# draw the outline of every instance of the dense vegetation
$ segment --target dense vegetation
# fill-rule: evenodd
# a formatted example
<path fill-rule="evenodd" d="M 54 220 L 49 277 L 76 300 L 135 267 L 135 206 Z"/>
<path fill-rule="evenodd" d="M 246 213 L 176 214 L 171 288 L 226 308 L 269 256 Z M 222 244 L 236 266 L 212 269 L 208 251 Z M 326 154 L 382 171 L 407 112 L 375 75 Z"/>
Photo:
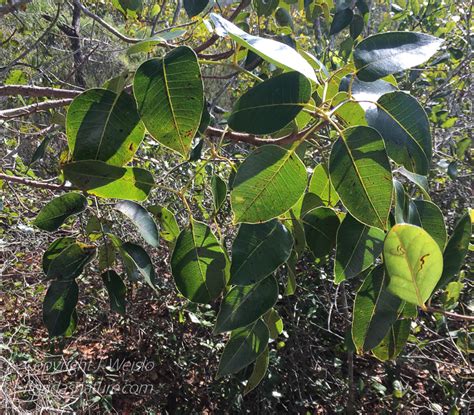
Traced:
<path fill-rule="evenodd" d="M 42 1 L 0 0 L 0 158 L 1 327 L 2 331 L 0 404 L 6 413 L 90 413 L 339 413 L 469 413 L 469 357 L 472 350 L 472 283 L 468 276 L 472 218 L 470 196 L 472 112 L 471 75 L 471 4 L 452 1 L 245 0 L 241 1 L 183 0 Z"/>

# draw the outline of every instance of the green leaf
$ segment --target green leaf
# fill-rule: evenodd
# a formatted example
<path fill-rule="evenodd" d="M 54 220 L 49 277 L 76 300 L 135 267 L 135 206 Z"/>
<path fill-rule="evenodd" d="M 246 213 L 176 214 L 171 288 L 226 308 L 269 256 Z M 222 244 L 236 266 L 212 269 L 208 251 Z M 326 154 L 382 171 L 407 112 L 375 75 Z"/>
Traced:
<path fill-rule="evenodd" d="M 352 337 L 358 353 L 370 350 L 377 346 L 384 338 L 390 328 L 396 322 L 402 301 L 387 290 L 388 280 L 384 271 L 383 266 L 379 266 L 368 273 L 363 283 L 357 292 L 354 305 L 352 332 Z"/>
<path fill-rule="evenodd" d="M 402 166 L 395 171 L 399 173 L 417 186 L 423 195 L 426 200 L 431 200 L 429 193 L 428 180 L 426 176 L 414 173 L 407 170 Z"/>
<path fill-rule="evenodd" d="M 67 246 L 60 252 L 51 259 L 49 256 L 50 261 L 47 270 L 47 275 L 48 279 L 65 280 L 70 280 L 75 278 L 81 274 L 85 266 L 86 265 L 93 260 L 96 250 L 96 246 L 87 245 L 77 242 L 76 242 Z M 64 242 L 68 243 L 64 240 L 62 243 L 64 247 Z"/>
<path fill-rule="evenodd" d="M 152 59 L 145 62 L 137 69 L 133 83 L 134 94 L 138 105 L 138 111 L 149 133 L 160 143 L 187 158 L 192 142 L 200 123 L 204 101 L 202 80 L 199 66 L 195 52 L 187 46 L 180 46 L 167 53 L 163 59 Z"/>
<path fill-rule="evenodd" d="M 182 231 L 177 240 L 171 259 L 171 263 L 172 273 L 177 287 L 180 293 L 185 297 L 194 302 L 201 303 L 209 303 L 220 295 L 226 284 L 228 277 L 228 261 L 227 256 L 209 227 L 206 224 L 192 220 L 190 226 Z"/>
<path fill-rule="evenodd" d="M 306 213 L 302 219 L 307 245 L 316 258 L 321 258 L 330 253 L 335 244 L 337 231 L 340 223 L 338 216 L 331 208 L 325 207 L 318 207 Z"/>
<path fill-rule="evenodd" d="M 125 316 L 126 312 L 126 302 L 125 298 L 126 294 L 126 287 L 119 275 L 113 270 L 108 270 L 102 274 L 102 279 L 107 290 L 109 297 L 110 304 L 111 310 Z"/>
<path fill-rule="evenodd" d="M 385 236 L 384 232 L 377 228 L 370 227 L 359 222 L 349 214 L 347 214 L 339 228 L 337 234 L 336 250 L 335 267 L 334 271 L 335 275 L 335 283 L 338 284 L 347 279 L 355 277 L 375 263 L 383 248 L 383 243 Z"/>
<path fill-rule="evenodd" d="M 156 292 L 158 292 L 157 287 L 157 277 L 155 273 L 153 264 L 149 256 L 145 250 L 139 245 L 128 242 L 121 245 L 122 251 L 126 253 L 128 257 L 128 265 L 133 266 L 134 270 L 134 275 L 139 274 L 150 287 Z"/>
<path fill-rule="evenodd" d="M 278 297 L 278 285 L 276 279 L 271 275 L 256 284 L 247 286 L 235 286 L 226 294 L 223 300 L 218 314 L 214 331 L 216 333 L 220 333 L 247 326 L 252 323 L 264 314 L 274 306 Z"/>
<path fill-rule="evenodd" d="M 107 240 L 104 244 L 99 247 L 98 252 L 98 267 L 99 273 L 113 266 L 115 262 L 116 258 L 116 250 L 113 245 L 113 244 L 108 241 Z"/>
<path fill-rule="evenodd" d="M 357 77 L 363 81 L 374 81 L 387 75 L 396 73 L 424 63 L 432 57 L 440 47 L 443 42 L 442 40 L 426 34 L 410 32 L 388 32 L 370 36 L 359 43 L 354 50 L 354 63 L 357 69 Z"/>
<path fill-rule="evenodd" d="M 394 188 L 395 192 L 395 201 L 394 214 L 396 223 L 403 223 L 407 222 L 408 212 L 408 206 L 409 200 L 404 188 L 402 184 L 397 180 L 393 179 Z"/>
<path fill-rule="evenodd" d="M 78 318 L 77 311 L 75 308 L 71 314 L 70 323 L 63 335 L 66 339 L 67 338 L 71 337 L 74 333 L 76 331 Z"/>
<path fill-rule="evenodd" d="M 410 333 L 411 321 L 407 319 L 397 320 L 392 326 L 380 344 L 372 350 L 372 352 L 376 358 L 382 361 L 393 360 L 399 355 L 405 346 Z"/>
<path fill-rule="evenodd" d="M 350 24 L 350 33 L 351 37 L 355 40 L 362 32 L 364 28 L 364 19 L 361 15 L 355 14 L 354 15 Z"/>
<path fill-rule="evenodd" d="M 282 43 L 269 39 L 250 35 L 222 17 L 214 13 L 210 13 L 210 17 L 214 24 L 218 36 L 228 36 L 238 44 L 243 47 L 248 49 L 254 52 L 265 60 L 280 68 L 290 70 L 296 71 L 300 73 L 310 80 L 317 83 L 317 79 L 314 71 L 310 64 L 294 49 Z"/>
<path fill-rule="evenodd" d="M 385 143 L 388 155 L 397 163 L 402 165 L 411 172 L 423 175 L 428 175 L 432 154 L 432 142 L 428 119 L 426 113 L 416 99 L 410 95 L 400 91 L 395 91 L 386 94 L 380 97 L 377 102 L 377 111 L 372 111 L 367 114 L 368 124 L 379 132 Z"/>
<path fill-rule="evenodd" d="M 439 207 L 430 201 L 420 200 L 410 201 L 416 212 L 416 221 L 410 221 L 409 223 L 420 226 L 427 231 L 438 244 L 441 250 L 443 250 L 446 244 L 447 236 L 445 224 L 443 215 Z"/>
<path fill-rule="evenodd" d="M 76 239 L 72 237 L 62 237 L 57 239 L 52 242 L 44 253 L 42 259 L 42 267 L 43 271 L 47 276 L 49 267 L 54 258 L 55 258 L 69 246 L 76 243 Z"/>
<path fill-rule="evenodd" d="M 441 252 L 437 243 L 426 231 L 419 227 L 407 224 L 397 224 L 390 230 L 385 239 L 383 253 L 386 269 L 390 278 L 388 288 L 391 292 L 407 302 L 418 305 L 423 308 L 425 302 L 431 295 L 442 274 L 443 266 L 443 260 Z"/>
<path fill-rule="evenodd" d="M 118 94 L 106 89 L 95 88 L 86 91 L 75 98 L 69 107 L 66 119 L 66 131 L 70 153 L 73 161 L 90 160 L 100 160 L 112 165 L 121 166 L 128 163 L 133 157 L 144 137 L 145 129 L 137 112 L 135 103 L 132 97 L 125 92 Z"/>
<path fill-rule="evenodd" d="M 269 330 L 270 339 L 276 340 L 278 337 L 283 331 L 283 322 L 277 311 L 273 308 L 263 315 L 263 319 Z"/>
<path fill-rule="evenodd" d="M 238 329 L 233 331 L 230 339 L 226 345 L 221 357 L 217 374 L 217 378 L 238 372 L 256 360 L 260 354 L 264 352 L 267 347 L 269 336 L 268 329 L 263 321 L 259 319 L 254 323 L 244 328 Z"/>
<path fill-rule="evenodd" d="M 140 53 L 148 53 L 152 52 L 155 46 L 168 42 L 182 36 L 186 33 L 186 30 L 175 30 L 177 29 L 164 32 L 160 32 L 160 34 L 143 40 L 134 44 L 127 49 L 127 55 L 132 55 Z"/>
<path fill-rule="evenodd" d="M 141 201 L 146 199 L 154 184 L 153 178 L 150 172 L 141 168 L 131 167 L 120 167 L 109 165 L 102 161 L 80 161 L 67 164 L 63 166 L 64 176 L 72 183 L 79 188 L 86 191 L 91 194 L 104 198 L 115 198 Z"/>
<path fill-rule="evenodd" d="M 243 222 L 252 223 L 264 222 L 281 215 L 292 207 L 302 195 L 306 187 L 307 175 L 305 166 L 294 152 L 286 150 L 276 145 L 265 145 L 252 152 L 240 166 L 234 180 L 231 195 L 231 202 L 235 223 Z"/>
<path fill-rule="evenodd" d="M 316 166 L 313 172 L 309 185 L 308 191 L 318 196 L 326 206 L 330 206 L 334 207 L 337 203 L 339 201 L 339 197 L 331 182 L 326 164 L 322 163 Z"/>
<path fill-rule="evenodd" d="M 53 199 L 46 205 L 42 208 L 33 223 L 34 225 L 43 230 L 49 231 L 51 232 L 57 230 L 65 221 L 69 217 L 84 211 L 87 206 L 87 199 L 82 194 L 70 192 Z"/>
<path fill-rule="evenodd" d="M 269 352 L 267 347 L 262 354 L 257 357 L 254 368 L 250 377 L 248 380 L 243 392 L 244 396 L 257 387 L 264 378 L 268 368 L 269 362 Z"/>
<path fill-rule="evenodd" d="M 340 32 L 345 28 L 350 25 L 354 15 L 353 10 L 346 8 L 336 12 L 333 18 L 330 28 L 329 35 L 334 35 Z"/>
<path fill-rule="evenodd" d="M 203 11 L 209 3 L 209 0 L 183 0 L 183 5 L 186 12 L 189 18 L 191 18 L 197 15 Z"/>
<path fill-rule="evenodd" d="M 227 190 L 227 186 L 224 180 L 223 180 L 217 175 L 213 175 L 211 179 L 211 186 L 213 198 L 214 208 L 215 212 L 218 212 L 224 203 L 226 198 Z"/>
<path fill-rule="evenodd" d="M 366 126 L 367 124 L 365 112 L 361 105 L 359 103 L 349 99 L 348 93 L 344 92 L 338 92 L 333 98 L 331 104 L 333 108 L 334 113 L 337 117 L 342 123 L 345 127 L 358 126 Z"/>
<path fill-rule="evenodd" d="M 392 178 L 390 164 L 385 149 L 383 141 L 377 131 L 370 127 L 360 126 L 349 128 L 343 131 L 343 135 L 333 145 L 330 156 L 329 169 L 331 181 L 345 207 L 359 221 L 367 225 L 386 229 L 391 204 L 392 194 Z"/>
<path fill-rule="evenodd" d="M 161 227 L 160 231 L 160 235 L 166 242 L 174 243 L 178 237 L 180 232 L 179 226 L 176 220 L 175 216 L 172 211 L 167 208 L 163 206 L 157 205 L 148 206 L 148 210 L 154 215 L 155 215 Z"/>
<path fill-rule="evenodd" d="M 49 335 L 50 337 L 59 336 L 66 332 L 66 331 L 70 325 L 71 317 L 75 309 L 78 299 L 78 284 L 73 280 L 68 281 L 53 281 L 48 289 L 43 302 L 43 321 L 48 330 Z"/>
<path fill-rule="evenodd" d="M 309 101 L 311 97 L 311 86 L 308 80 L 303 76 L 296 72 L 290 72 L 276 76 L 256 85 L 240 97 L 236 103 L 228 120 L 229 127 L 236 131 L 245 132 L 253 134 L 269 134 L 279 130 L 284 127 L 295 118 Z"/>
<path fill-rule="evenodd" d="M 436 289 L 444 288 L 449 282 L 453 281 L 455 276 L 459 273 L 465 257 L 468 251 L 472 230 L 471 218 L 469 212 L 460 218 L 456 225 L 444 251 L 443 257 L 444 265 L 442 276 L 436 287 Z"/>
<path fill-rule="evenodd" d="M 230 271 L 231 278 L 230 283 L 240 285 L 247 285 L 254 284 L 273 272 L 289 258 L 293 244 L 293 239 L 290 233 L 277 219 L 261 224 L 242 224 L 234 241 L 232 247 L 232 261 Z"/>
<path fill-rule="evenodd" d="M 157 225 L 148 211 L 138 204 L 131 201 L 120 201 L 115 205 L 115 209 L 119 211 L 129 218 L 135 225 L 145 241 L 154 247 L 159 247 L 159 233 Z"/>
<path fill-rule="evenodd" d="M 279 0 L 253 0 L 253 7 L 257 13 L 258 16 L 270 16 L 275 10 L 278 6 L 279 2 Z"/>
<path fill-rule="evenodd" d="M 41 159 L 44 155 L 49 144 L 53 137 L 52 135 L 47 135 L 41 142 L 36 149 L 31 158 L 29 165 L 30 166 L 37 161 Z"/>

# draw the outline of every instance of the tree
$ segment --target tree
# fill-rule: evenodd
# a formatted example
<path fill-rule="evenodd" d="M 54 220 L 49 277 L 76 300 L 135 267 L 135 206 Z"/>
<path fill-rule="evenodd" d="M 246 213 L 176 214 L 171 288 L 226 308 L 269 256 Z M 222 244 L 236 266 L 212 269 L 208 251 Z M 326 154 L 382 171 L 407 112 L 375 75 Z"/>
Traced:
<path fill-rule="evenodd" d="M 33 224 L 46 232 L 56 232 L 70 216 L 81 215 L 88 220 L 87 233 L 80 238 L 58 237 L 44 253 L 42 265 L 50 284 L 43 303 L 43 320 L 51 336 L 60 336 L 74 329 L 79 277 L 91 261 L 97 261 L 113 312 L 126 313 L 126 280 L 140 279 L 159 294 L 159 281 L 148 252 L 163 243 L 168 247 L 172 273 L 178 293 L 194 303 L 220 305 L 213 332 L 231 334 L 221 357 L 217 376 L 232 375 L 254 363 L 245 392 L 257 387 L 268 366 L 268 341 L 282 332 L 277 303 L 282 288 L 274 272 L 284 269 L 287 275 L 285 295 L 297 295 L 297 263 L 308 255 L 323 268 L 328 260 L 334 260 L 334 283 L 343 285 L 351 278 L 361 280 L 352 311 L 351 340 L 356 353 L 372 352 L 380 360 L 396 359 L 410 335 L 410 321 L 420 314 L 439 313 L 450 319 L 474 319 L 455 312 L 436 295 L 458 281 L 471 236 L 471 213 L 462 214 L 449 237 L 441 209 L 430 200 L 428 179 L 432 177 L 434 148 L 430 124 L 434 121 L 417 98 L 403 89 L 406 74 L 420 76 L 421 66 L 431 61 L 431 74 L 453 46 L 428 32 L 434 11 L 424 7 L 419 30 L 406 30 L 411 17 L 406 17 L 398 31 L 374 32 L 369 26 L 369 5 L 363 0 L 355 2 L 240 1 L 221 10 L 207 1 L 182 2 L 189 21 L 178 25 L 180 6 L 170 11 L 166 0 L 157 8 L 149 2 L 112 2 L 137 33 L 134 38 L 108 21 L 109 5 L 88 8 L 85 2 L 73 1 L 71 27 L 58 21 L 65 5 L 58 3 L 56 15 L 44 17 L 50 24 L 34 46 L 56 26 L 70 38 L 76 89 L 58 89 L 56 81 L 42 87 L 8 83 L 0 88 L 1 95 L 57 98 L 0 111 L 3 122 L 68 105 L 66 117 L 54 122 L 67 136 L 67 153 L 62 157 L 58 185 L 2 172 L 1 180 L 49 189 L 61 193 L 42 207 Z M 87 58 L 80 41 L 80 16 L 126 44 L 129 66 L 102 85 L 93 84 L 83 69 Z M 146 244 L 142 246 L 122 239 L 105 217 L 111 208 L 133 223 Z M 227 79 L 237 86 L 229 112 L 215 104 L 220 94 L 208 79 Z M 184 211 L 177 219 L 169 206 L 149 205 L 146 201 L 151 192 L 166 192 L 173 204 Z M 174 166 L 165 172 L 152 169 L 137 154 L 155 155 L 151 145 L 159 145 L 159 162 Z M 441 93 L 459 69 L 455 69 L 436 86 L 430 85 L 433 94 Z M 448 173 L 463 159 L 466 147 L 462 138 Z M 6 66 L 11 69 L 29 55 L 28 48 Z M 203 68 L 219 66 L 219 73 L 203 79 Z M 172 28 L 155 30 L 160 18 L 171 21 Z M 48 142 L 44 139 L 37 151 L 39 158 Z M 203 40 L 203 20 L 210 32 Z"/>

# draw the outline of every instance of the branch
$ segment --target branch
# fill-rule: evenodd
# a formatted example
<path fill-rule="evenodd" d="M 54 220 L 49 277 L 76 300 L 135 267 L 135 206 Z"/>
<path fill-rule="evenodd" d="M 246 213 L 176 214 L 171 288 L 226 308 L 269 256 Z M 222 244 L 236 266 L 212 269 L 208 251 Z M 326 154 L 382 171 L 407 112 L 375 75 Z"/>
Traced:
<path fill-rule="evenodd" d="M 433 307 L 427 306 L 425 310 L 424 311 L 431 313 L 439 313 L 444 315 L 447 317 L 457 320 L 459 320 L 474 321 L 474 316 L 469 316 L 447 311 Z"/>
<path fill-rule="evenodd" d="M 66 99 L 52 100 L 33 104 L 17 108 L 9 109 L 0 111 L 0 119 L 10 119 L 30 115 L 37 112 L 60 107 L 69 105 L 72 101 L 71 97 Z"/>
<path fill-rule="evenodd" d="M 41 182 L 16 176 L 11 176 L 4 174 L 0 173 L 0 180 L 17 184 L 20 184 L 32 187 L 38 188 L 42 188 L 52 190 L 69 190 L 73 188 L 71 186 L 61 185 Z"/>
<path fill-rule="evenodd" d="M 73 98 L 80 94 L 80 93 L 84 91 L 76 90 L 71 90 L 55 88 L 47 87 L 34 86 L 20 85 L 5 85 L 0 87 L 0 96 L 23 95 L 21 96 L 40 97 L 63 98 Z"/>
<path fill-rule="evenodd" d="M 4 16 L 9 13 L 14 12 L 20 7 L 25 6 L 33 0 L 11 0 L 8 4 L 4 6 L 0 6 L 0 16 Z"/>

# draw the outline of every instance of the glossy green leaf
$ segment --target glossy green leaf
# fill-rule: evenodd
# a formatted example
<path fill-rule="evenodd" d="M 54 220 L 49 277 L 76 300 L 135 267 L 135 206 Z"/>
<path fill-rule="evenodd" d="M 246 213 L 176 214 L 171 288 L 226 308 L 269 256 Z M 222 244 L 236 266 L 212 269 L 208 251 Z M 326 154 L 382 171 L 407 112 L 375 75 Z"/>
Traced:
<path fill-rule="evenodd" d="M 385 143 L 388 155 L 397 163 L 402 165 L 411 172 L 423 175 L 428 175 L 432 154 L 432 144 L 428 118 L 424 110 L 415 98 L 408 94 L 400 91 L 395 91 L 386 94 L 380 97 L 377 102 L 377 110 L 367 113 L 368 124 L 379 132 Z"/>
<path fill-rule="evenodd" d="M 276 310 L 273 308 L 263 315 L 263 319 L 269 330 L 270 339 L 276 340 L 283 331 L 283 322 L 280 316 Z"/>
<path fill-rule="evenodd" d="M 441 39 L 423 33 L 407 32 L 388 32 L 370 36 L 359 43 L 354 50 L 354 62 L 357 69 L 357 77 L 363 81 L 374 81 L 387 75 L 396 73 L 419 65 L 425 62 L 435 54 L 443 42 Z"/>
<path fill-rule="evenodd" d="M 154 184 L 153 178 L 150 172 L 141 168 L 131 167 L 120 167 L 109 165 L 100 161 L 79 161 L 64 165 L 63 169 L 66 179 L 70 181 L 79 188 L 86 191 L 91 194 L 104 198 L 116 198 L 120 199 L 141 201 L 146 199 Z"/>
<path fill-rule="evenodd" d="M 303 76 L 296 72 L 290 72 L 276 76 L 256 85 L 240 97 L 236 103 L 228 120 L 229 127 L 236 131 L 245 132 L 253 134 L 269 134 L 279 130 L 284 127 L 295 118 L 309 101 L 311 97 L 311 86 L 308 80 Z"/>
<path fill-rule="evenodd" d="M 126 287 L 119 275 L 113 270 L 108 270 L 102 274 L 102 279 L 109 295 L 109 299 L 111 310 L 116 312 L 124 316 L 126 313 Z"/>
<path fill-rule="evenodd" d="M 306 213 L 302 219 L 307 245 L 316 258 L 320 258 L 330 253 L 336 242 L 336 235 L 340 222 L 338 216 L 331 208 L 323 207 L 318 207 Z"/>
<path fill-rule="evenodd" d="M 256 283 L 274 271 L 288 259 L 293 245 L 293 239 L 290 233 L 277 219 L 261 224 L 242 224 L 233 243 L 232 250 L 232 261 L 230 271 L 231 276 L 230 283 L 240 285 L 248 285 Z"/>
<path fill-rule="evenodd" d="M 223 300 L 218 314 L 214 331 L 216 333 L 220 333 L 247 326 L 259 318 L 274 306 L 278 297 L 278 285 L 276 279 L 271 275 L 261 281 L 253 285 L 243 286 L 234 286 L 225 296 Z"/>
<path fill-rule="evenodd" d="M 334 273 L 335 275 L 335 283 L 338 284 L 343 281 L 354 277 L 358 275 L 373 264 L 381 253 L 383 248 L 383 243 L 385 236 L 384 232 L 380 229 L 367 226 L 358 221 L 349 214 L 347 214 L 342 222 L 337 232 L 336 253 Z"/>
<path fill-rule="evenodd" d="M 191 18 L 197 15 L 203 11 L 209 3 L 209 0 L 183 0 L 183 5 L 186 12 L 189 18 Z"/>
<path fill-rule="evenodd" d="M 86 265 L 93 260 L 96 252 L 95 246 L 87 245 L 77 242 L 76 242 L 65 247 L 60 253 L 50 260 L 47 272 L 48 279 L 65 280 L 70 280 L 75 278 L 81 274 L 85 266 Z"/>
<path fill-rule="evenodd" d="M 137 150 L 144 137 L 145 130 L 136 109 L 135 101 L 128 93 L 124 92 L 118 94 L 109 90 L 96 88 L 88 90 L 76 97 L 69 107 L 66 120 L 66 131 L 70 153 L 73 161 L 90 160 L 100 160 L 116 166 L 121 166 L 129 162 Z"/>
<path fill-rule="evenodd" d="M 106 241 L 104 244 L 99 247 L 98 252 L 98 268 L 99 272 L 102 272 L 109 268 L 113 266 L 116 260 L 116 249 L 110 241 Z"/>
<path fill-rule="evenodd" d="M 43 158 L 44 155 L 49 144 L 53 138 L 53 136 L 51 135 L 47 135 L 41 142 L 36 149 L 31 158 L 29 165 L 31 165 L 37 161 Z"/>
<path fill-rule="evenodd" d="M 393 360 L 399 355 L 405 346 L 410 333 L 411 321 L 407 319 L 397 320 L 392 326 L 380 344 L 372 350 L 372 352 L 376 358 L 382 361 Z"/>
<path fill-rule="evenodd" d="M 385 239 L 383 252 L 386 269 L 390 279 L 388 288 L 391 292 L 407 302 L 424 307 L 424 303 L 431 295 L 442 274 L 443 266 L 442 254 L 436 241 L 422 228 L 408 224 L 397 224 L 390 230 Z"/>
<path fill-rule="evenodd" d="M 57 230 L 65 221 L 69 217 L 84 211 L 87 206 L 87 199 L 82 194 L 70 192 L 52 199 L 46 206 L 44 206 L 41 210 L 34 221 L 33 224 L 39 228 L 51 232 Z"/>
<path fill-rule="evenodd" d="M 384 338 L 390 328 L 396 322 L 402 301 L 387 290 L 388 280 L 382 265 L 375 268 L 375 269 L 368 273 L 362 285 L 357 292 L 354 304 L 352 331 L 352 337 L 358 353 L 371 350 L 379 344 Z"/>
<path fill-rule="evenodd" d="M 408 212 L 408 208 L 409 200 L 404 188 L 402 184 L 397 180 L 393 179 L 395 199 L 394 215 L 396 223 L 403 223 L 407 222 Z"/>
<path fill-rule="evenodd" d="M 351 23 L 350 24 L 350 34 L 352 38 L 353 39 L 357 39 L 357 38 L 362 32 L 364 28 L 364 19 L 361 15 L 355 14 L 352 19 Z"/>
<path fill-rule="evenodd" d="M 367 124 L 365 112 L 361 105 L 359 103 L 349 99 L 348 93 L 344 92 L 339 92 L 332 98 L 332 103 L 334 114 L 342 124 L 344 127 L 359 126 L 366 126 Z"/>
<path fill-rule="evenodd" d="M 243 392 L 244 396 L 257 387 L 264 378 L 268 368 L 269 362 L 269 352 L 267 347 L 262 354 L 258 356 L 255 362 L 254 368 L 250 377 L 248 380 Z"/>
<path fill-rule="evenodd" d="M 396 170 L 396 172 L 407 178 L 411 182 L 416 185 L 423 195 L 424 199 L 430 201 L 431 199 L 429 193 L 429 189 L 427 176 L 422 175 L 411 172 L 407 170 L 402 166 Z"/>
<path fill-rule="evenodd" d="M 463 264 L 464 259 L 468 251 L 470 240 L 472 233 L 472 225 L 469 213 L 465 213 L 457 223 L 449 240 L 444 251 L 443 257 L 444 265 L 442 276 L 436 287 L 436 289 L 444 288 L 449 282 L 453 281 L 455 277 L 459 272 Z"/>
<path fill-rule="evenodd" d="M 160 32 L 159 34 L 149 38 L 146 38 L 143 40 L 134 44 L 127 49 L 127 55 L 132 55 L 140 53 L 149 53 L 153 51 L 157 45 L 158 46 L 182 36 L 186 33 L 186 30 L 178 30 L 176 29 L 165 32 Z"/>
<path fill-rule="evenodd" d="M 157 248 L 159 245 L 159 230 L 154 220 L 147 210 L 135 202 L 129 201 L 120 201 L 115 205 L 115 209 L 121 212 L 131 220 L 137 228 L 144 240 L 152 246 Z"/>
<path fill-rule="evenodd" d="M 72 312 L 69 325 L 63 335 L 66 338 L 68 338 L 72 336 L 76 330 L 77 326 L 78 318 L 76 307 Z"/>
<path fill-rule="evenodd" d="M 296 71 L 300 73 L 310 80 L 318 82 L 314 71 L 310 64 L 294 49 L 282 43 L 270 39 L 254 36 L 247 33 L 240 29 L 236 26 L 219 15 L 211 12 L 210 17 L 214 24 L 216 29 L 216 33 L 220 36 L 228 36 L 241 46 L 254 52 L 265 60 L 283 69 Z"/>
<path fill-rule="evenodd" d="M 329 35 L 334 35 L 342 31 L 342 30 L 350 25 L 354 15 L 353 11 L 349 8 L 346 8 L 336 12 L 333 18 L 330 28 Z"/>
<path fill-rule="evenodd" d="M 163 206 L 157 205 L 153 205 L 148 207 L 148 209 L 157 219 L 160 225 L 160 236 L 166 241 L 171 243 L 175 242 L 179 235 L 180 229 L 175 217 L 174 213 L 167 208 Z"/>
<path fill-rule="evenodd" d="M 316 166 L 311 177 L 309 185 L 308 192 L 313 193 L 319 197 L 326 206 L 335 206 L 339 200 L 339 197 L 331 182 L 326 164 L 322 163 Z"/>
<path fill-rule="evenodd" d="M 128 256 L 128 264 L 133 266 L 135 269 L 134 274 L 138 273 L 151 288 L 157 293 L 157 277 L 155 273 L 153 264 L 149 256 L 145 250 L 139 245 L 127 242 L 120 247 Z"/>
<path fill-rule="evenodd" d="M 76 243 L 76 239 L 72 237 L 62 237 L 55 240 L 49 245 L 47 249 L 44 253 L 42 259 L 42 268 L 44 273 L 48 275 L 48 270 L 51 263 L 53 259 L 57 257 L 61 252 L 71 245 Z"/>
<path fill-rule="evenodd" d="M 203 88 L 199 66 L 195 52 L 187 46 L 181 46 L 170 51 L 161 59 L 152 59 L 145 62 L 137 69 L 133 83 L 134 94 L 138 105 L 138 111 L 149 133 L 160 143 L 187 158 L 192 142 L 199 126 L 204 103 Z"/>
<path fill-rule="evenodd" d="M 282 214 L 291 208 L 298 200 L 305 190 L 307 182 L 307 175 L 305 166 L 294 152 L 286 150 L 276 145 L 266 145 L 257 149 L 246 158 L 239 168 L 234 180 L 231 195 L 231 205 L 235 216 L 234 220 L 236 223 L 240 222 L 255 223 L 267 221 Z"/>
<path fill-rule="evenodd" d="M 43 321 L 48 330 L 49 336 L 51 337 L 63 335 L 70 325 L 71 317 L 75 309 L 78 299 L 78 284 L 73 280 L 68 281 L 53 281 L 49 287 L 43 302 Z"/>
<path fill-rule="evenodd" d="M 447 236 L 443 214 L 437 205 L 429 201 L 421 200 L 410 201 L 416 211 L 416 221 L 411 221 L 409 222 L 415 225 L 420 226 L 427 231 L 438 244 L 441 250 L 443 250 L 446 244 Z"/>
<path fill-rule="evenodd" d="M 263 321 L 260 319 L 245 328 L 238 329 L 233 331 L 230 339 L 226 345 L 221 357 L 217 374 L 217 378 L 238 372 L 256 360 L 260 354 L 264 352 L 267 347 L 269 336 L 268 329 Z"/>
<path fill-rule="evenodd" d="M 227 186 L 224 180 L 223 180 L 217 175 L 213 175 L 211 179 L 211 186 L 213 198 L 214 208 L 215 212 L 218 212 L 224 203 L 226 198 L 227 190 Z"/>
<path fill-rule="evenodd" d="M 258 16 L 269 16 L 275 11 L 278 6 L 279 2 L 279 0 L 252 0 L 253 6 L 253 7 L 257 13 Z"/>
<path fill-rule="evenodd" d="M 177 240 L 171 259 L 171 264 L 172 272 L 177 288 L 183 296 L 194 302 L 201 303 L 209 303 L 220 295 L 227 282 L 228 268 L 228 261 L 227 256 L 209 227 L 203 223 L 192 220 L 190 226 L 182 231 Z"/>
<path fill-rule="evenodd" d="M 386 228 L 392 197 L 392 178 L 390 164 L 385 149 L 383 141 L 377 131 L 369 127 L 361 126 L 349 128 L 343 131 L 343 135 L 333 145 L 330 156 L 329 169 L 331 181 L 345 207 L 356 219 L 365 224 L 384 229 Z"/>
<path fill-rule="evenodd" d="M 297 286 L 296 273 L 296 264 L 298 257 L 295 251 L 292 251 L 291 255 L 286 264 L 287 269 L 288 273 L 286 286 L 285 287 L 285 295 L 290 296 L 295 294 Z"/>

